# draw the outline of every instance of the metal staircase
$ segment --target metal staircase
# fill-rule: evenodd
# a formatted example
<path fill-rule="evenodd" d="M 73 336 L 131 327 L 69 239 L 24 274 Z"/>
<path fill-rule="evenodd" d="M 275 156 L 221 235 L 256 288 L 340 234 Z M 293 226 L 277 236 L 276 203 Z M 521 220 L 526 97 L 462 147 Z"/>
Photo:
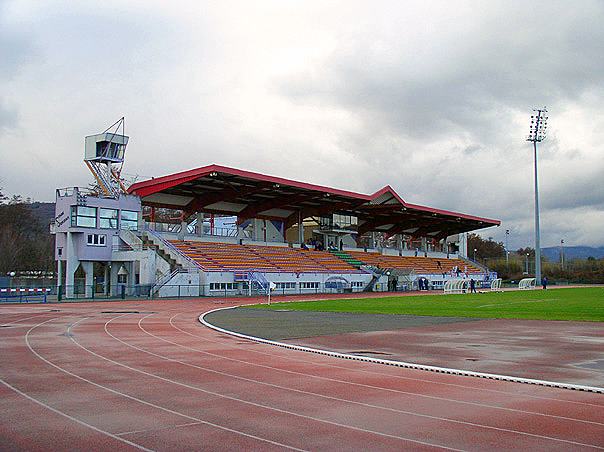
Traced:
<path fill-rule="evenodd" d="M 366 286 L 364 287 L 363 292 L 372 292 L 375 285 L 381 276 L 385 274 L 387 270 L 377 267 L 370 265 L 362 265 L 361 269 L 373 274 L 372 278 Z"/>
<path fill-rule="evenodd" d="M 258 285 L 259 288 L 263 290 L 265 294 L 268 294 L 270 285 L 269 281 L 265 278 L 264 274 L 259 271 L 254 270 L 248 272 L 247 277 L 249 283 L 251 287 L 254 282 Z"/>

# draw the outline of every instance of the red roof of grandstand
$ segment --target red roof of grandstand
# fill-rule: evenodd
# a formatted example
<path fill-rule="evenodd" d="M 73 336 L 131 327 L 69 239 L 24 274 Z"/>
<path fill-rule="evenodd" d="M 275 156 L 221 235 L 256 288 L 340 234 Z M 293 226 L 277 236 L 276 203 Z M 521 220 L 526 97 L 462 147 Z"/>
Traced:
<path fill-rule="evenodd" d="M 355 215 L 359 220 L 358 234 L 371 231 L 378 231 L 390 234 L 402 233 L 417 236 L 432 236 L 436 238 L 501 224 L 499 220 L 490 219 L 408 203 L 401 198 L 389 185 L 371 195 L 362 194 L 218 165 L 210 165 L 132 184 L 128 191 L 141 197 L 143 205 L 183 210 L 191 213 L 197 211 L 238 216 L 239 221 L 251 218 L 261 218 L 285 221 L 287 227 L 297 222 L 299 210 L 305 218 L 336 213 Z"/>

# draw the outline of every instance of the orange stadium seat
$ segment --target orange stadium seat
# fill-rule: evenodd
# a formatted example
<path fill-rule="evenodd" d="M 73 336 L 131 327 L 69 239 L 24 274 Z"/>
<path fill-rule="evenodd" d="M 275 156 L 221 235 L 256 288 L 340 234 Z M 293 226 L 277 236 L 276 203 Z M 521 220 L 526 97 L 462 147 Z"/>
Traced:
<path fill-rule="evenodd" d="M 442 258 L 405 256 L 392 256 L 375 253 L 359 251 L 346 251 L 349 255 L 366 264 L 376 266 L 380 268 L 391 268 L 405 270 L 413 270 L 417 273 L 436 274 L 445 273 L 449 273 L 456 267 L 461 271 L 467 270 L 469 274 L 478 273 L 483 273 L 480 269 L 467 262 L 457 258 L 451 259 Z"/>
<path fill-rule="evenodd" d="M 358 269 L 326 251 L 302 250 L 297 248 L 250 245 L 243 245 L 219 242 L 171 241 L 170 243 L 182 253 L 199 264 L 206 271 L 237 271 L 257 269 L 266 272 L 308 273 L 358 273 Z"/>

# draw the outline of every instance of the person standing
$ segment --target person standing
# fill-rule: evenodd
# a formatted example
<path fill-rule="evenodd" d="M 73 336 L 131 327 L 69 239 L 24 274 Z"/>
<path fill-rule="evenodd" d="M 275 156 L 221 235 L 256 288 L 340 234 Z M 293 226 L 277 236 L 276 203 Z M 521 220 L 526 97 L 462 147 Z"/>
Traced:
<path fill-rule="evenodd" d="M 545 275 L 542 280 L 542 287 L 545 291 L 547 289 L 548 279 Z"/>
<path fill-rule="evenodd" d="M 472 277 L 470 280 L 470 293 L 477 293 L 476 290 L 476 282 Z"/>

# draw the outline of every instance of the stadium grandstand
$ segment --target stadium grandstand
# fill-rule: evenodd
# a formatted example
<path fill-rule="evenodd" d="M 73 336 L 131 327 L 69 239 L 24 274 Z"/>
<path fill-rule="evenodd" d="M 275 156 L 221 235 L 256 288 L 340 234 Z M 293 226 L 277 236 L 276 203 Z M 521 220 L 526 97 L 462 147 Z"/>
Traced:
<path fill-rule="evenodd" d="M 210 165 L 126 185 L 120 176 L 128 137 L 123 134 L 123 120 L 110 129 L 85 139 L 85 162 L 95 179 L 93 188 L 57 189 L 56 216 L 51 230 L 55 235 L 59 293 L 66 297 L 119 294 L 154 296 L 183 296 L 242 295 L 266 291 L 271 285 L 284 294 L 331 291 L 407 290 L 416 288 L 418 279 L 429 280 L 431 288 L 441 288 L 449 278 L 471 277 L 481 282 L 492 278 L 487 269 L 468 259 L 465 232 L 501 224 L 495 220 L 405 202 L 390 186 L 368 195 L 217 165 Z"/>

